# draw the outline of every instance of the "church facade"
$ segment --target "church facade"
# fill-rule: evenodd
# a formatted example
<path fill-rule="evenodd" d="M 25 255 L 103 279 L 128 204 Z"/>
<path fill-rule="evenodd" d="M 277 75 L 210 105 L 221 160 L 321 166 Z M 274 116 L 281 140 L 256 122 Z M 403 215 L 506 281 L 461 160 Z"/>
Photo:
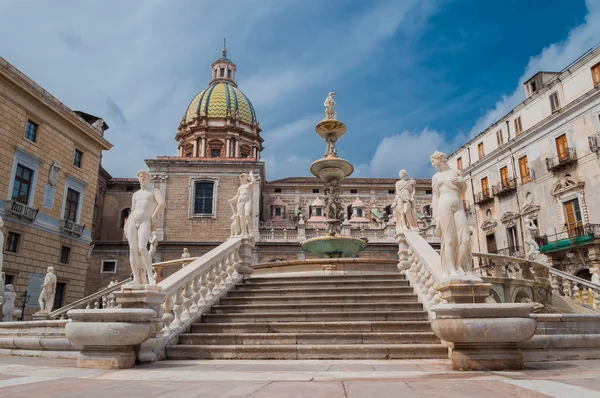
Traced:
<path fill-rule="evenodd" d="M 254 188 L 252 232 L 255 238 L 254 263 L 310 258 L 300 247 L 300 241 L 325 234 L 325 196 L 321 181 L 311 177 L 291 177 L 268 181 L 261 155 L 264 149 L 260 123 L 250 99 L 240 90 L 235 79 L 237 68 L 223 48 L 222 56 L 213 63 L 209 85 L 194 97 L 185 111 L 176 134 L 177 156 L 164 156 L 145 160 L 156 187 L 161 190 L 166 199 L 166 208 L 155 227 L 159 241 L 154 261 L 159 262 L 180 258 L 185 247 L 193 257 L 202 255 L 226 240 L 230 235 L 232 209 L 229 201 L 237 191 L 240 174 L 252 172 L 258 178 Z M 94 246 L 89 262 L 86 293 L 94 292 L 115 280 L 122 280 L 130 276 L 129 249 L 122 231 L 131 207 L 131 195 L 140 188 L 136 178 L 114 178 L 101 170 L 99 181 L 100 190 L 96 207 Z M 369 239 L 367 249 L 358 256 L 366 257 L 396 258 L 398 248 L 393 239 L 395 228 L 391 206 L 395 197 L 395 178 L 347 178 L 342 185 L 342 198 L 346 213 L 343 234 Z M 437 244 L 430 226 L 431 182 L 427 179 L 418 179 L 415 200 L 424 233 L 432 243 Z"/>

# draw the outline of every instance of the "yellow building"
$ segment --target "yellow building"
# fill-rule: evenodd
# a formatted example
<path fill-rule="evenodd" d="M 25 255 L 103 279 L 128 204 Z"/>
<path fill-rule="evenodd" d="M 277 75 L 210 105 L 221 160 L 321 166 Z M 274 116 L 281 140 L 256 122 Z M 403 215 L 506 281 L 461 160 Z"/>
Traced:
<path fill-rule="evenodd" d="M 3 270 L 6 276 L 6 282 L 14 285 L 18 297 L 17 306 L 22 305 L 20 297 L 26 290 L 30 296 L 26 311 L 27 315 L 37 311 L 40 286 L 48 266 L 53 266 L 58 280 L 55 308 L 83 297 L 87 270 L 87 258 L 91 240 L 91 230 L 102 150 L 109 150 L 112 145 L 102 136 L 108 127 L 102 119 L 83 112 L 74 112 L 6 61 L 0 57 L 0 214 L 5 224 L 3 230 L 5 237 Z"/>

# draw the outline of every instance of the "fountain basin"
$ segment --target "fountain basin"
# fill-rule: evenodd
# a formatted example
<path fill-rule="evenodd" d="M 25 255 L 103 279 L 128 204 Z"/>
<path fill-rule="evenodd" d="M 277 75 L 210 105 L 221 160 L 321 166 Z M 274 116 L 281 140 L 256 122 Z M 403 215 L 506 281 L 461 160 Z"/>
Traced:
<path fill-rule="evenodd" d="M 366 242 L 360 239 L 346 236 L 322 236 L 304 241 L 301 245 L 302 249 L 320 258 L 348 258 L 355 257 L 356 254 L 366 248 L 367 244 Z"/>
<path fill-rule="evenodd" d="M 329 138 L 327 137 L 333 136 L 337 139 L 341 138 L 346 132 L 346 128 L 345 124 L 337 120 L 323 120 L 316 125 L 316 133 L 324 139 Z"/>
<path fill-rule="evenodd" d="M 334 179 L 340 181 L 353 173 L 354 169 L 351 163 L 346 160 L 339 158 L 329 157 L 320 159 L 312 163 L 310 170 L 313 175 L 324 181 L 328 181 Z"/>

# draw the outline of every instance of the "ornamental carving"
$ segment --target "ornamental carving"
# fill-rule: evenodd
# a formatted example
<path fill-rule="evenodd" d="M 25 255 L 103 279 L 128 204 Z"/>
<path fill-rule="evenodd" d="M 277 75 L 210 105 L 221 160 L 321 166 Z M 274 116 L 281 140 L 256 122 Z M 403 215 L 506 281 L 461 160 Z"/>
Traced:
<path fill-rule="evenodd" d="M 500 219 L 502 223 L 509 227 L 512 226 L 516 225 L 517 221 L 520 216 L 519 214 L 508 211 Z"/>
<path fill-rule="evenodd" d="M 481 228 L 485 233 L 486 235 L 490 235 L 494 234 L 496 230 L 497 223 L 496 221 L 492 219 L 488 219 L 482 223 Z"/>
<path fill-rule="evenodd" d="M 556 196 L 574 189 L 581 189 L 585 184 L 584 182 L 576 178 L 569 175 L 565 175 L 557 180 L 552 187 L 550 191 L 550 195 Z"/>

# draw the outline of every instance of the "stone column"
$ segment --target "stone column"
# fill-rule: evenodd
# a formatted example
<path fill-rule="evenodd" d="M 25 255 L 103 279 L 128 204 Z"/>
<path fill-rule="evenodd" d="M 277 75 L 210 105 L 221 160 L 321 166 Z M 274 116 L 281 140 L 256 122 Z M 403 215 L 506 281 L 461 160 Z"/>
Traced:
<path fill-rule="evenodd" d="M 225 157 L 230 157 L 230 139 L 231 138 L 227 137 L 226 142 L 226 152 Z"/>
<path fill-rule="evenodd" d="M 235 157 L 238 158 L 240 157 L 240 152 L 239 139 L 236 139 L 235 142 Z"/>
<path fill-rule="evenodd" d="M 196 136 L 193 142 L 193 157 L 198 157 L 198 139 Z"/>
<path fill-rule="evenodd" d="M 201 139 L 201 150 L 200 157 L 206 157 L 206 136 L 202 136 Z"/>

